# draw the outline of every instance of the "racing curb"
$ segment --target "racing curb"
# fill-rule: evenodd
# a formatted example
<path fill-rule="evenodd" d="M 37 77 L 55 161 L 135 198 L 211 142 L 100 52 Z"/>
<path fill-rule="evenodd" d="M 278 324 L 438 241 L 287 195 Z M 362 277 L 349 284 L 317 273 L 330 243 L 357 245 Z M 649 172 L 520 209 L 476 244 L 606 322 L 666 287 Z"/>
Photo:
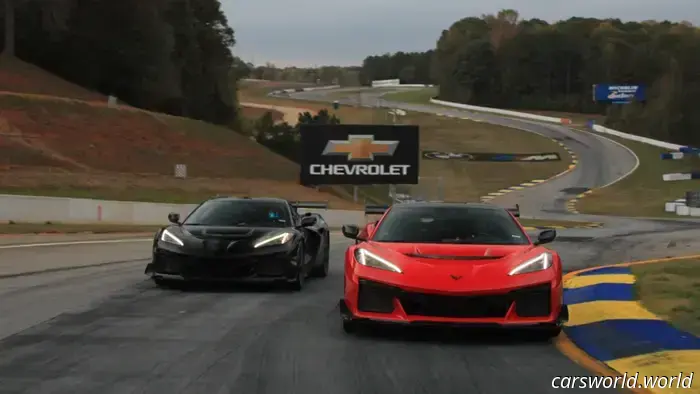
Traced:
<path fill-rule="evenodd" d="M 512 192 L 522 190 L 543 183 L 553 180 L 569 173 L 575 169 L 579 162 L 576 154 L 561 141 L 552 138 L 551 140 L 562 147 L 570 156 L 571 160 L 567 170 L 546 179 L 536 179 L 526 182 L 524 182 L 518 185 L 502 189 L 496 192 L 492 192 L 479 198 L 481 202 L 489 202 L 494 199 Z"/>
<path fill-rule="evenodd" d="M 638 300 L 630 301 L 602 301 L 611 299 L 611 286 L 628 286 L 630 291 L 636 278 L 630 273 L 620 273 L 634 265 L 660 263 L 700 258 L 700 254 L 636 261 L 592 267 L 564 274 L 564 301 L 572 309 L 571 301 L 581 295 L 580 291 L 585 291 L 594 299 L 572 305 L 584 306 L 600 302 L 625 302 L 633 304 L 650 318 L 632 318 L 633 314 L 622 312 L 626 308 L 620 308 L 612 313 L 610 307 L 605 308 L 606 318 L 596 322 L 572 326 L 571 319 L 564 327 L 563 331 L 555 340 L 555 345 L 564 355 L 585 368 L 600 375 L 614 378 L 633 375 L 638 372 L 640 376 L 676 376 L 680 371 L 687 377 L 692 371 L 684 371 L 691 358 L 695 366 L 700 364 L 700 339 L 692 334 L 675 329 L 668 323 L 644 308 Z M 673 338 L 653 332 L 657 338 L 643 338 L 643 330 L 638 330 L 642 325 L 651 322 L 664 327 L 664 334 L 674 333 Z M 626 389 L 630 392 L 641 394 L 656 394 L 662 392 L 674 392 L 670 386 L 651 389 L 639 387 Z M 623 354 L 627 351 L 626 357 L 604 360 L 595 357 L 588 352 L 598 347 L 610 354 Z M 639 349 L 651 349 L 655 340 L 671 343 L 676 346 L 656 346 L 655 351 L 640 352 Z M 595 326 L 610 325 L 615 322 L 626 323 L 617 330 L 611 325 L 595 332 Z M 667 354 L 686 350 L 696 353 L 675 358 Z M 600 281 L 585 281 L 586 277 L 595 279 L 595 276 L 612 278 L 610 282 Z M 584 284 L 590 282 L 595 284 L 573 287 L 574 281 L 584 279 Z M 631 276 L 632 281 L 614 280 L 622 276 Z M 619 344 L 630 344 L 635 346 L 621 346 Z M 599 346 L 601 341 L 607 346 Z"/>
<path fill-rule="evenodd" d="M 571 199 L 568 200 L 566 204 L 566 210 L 571 213 L 575 214 L 579 214 L 579 211 L 578 211 L 576 206 L 579 200 L 593 193 L 596 189 L 592 189 L 580 194 L 579 194 L 575 197 Z"/>

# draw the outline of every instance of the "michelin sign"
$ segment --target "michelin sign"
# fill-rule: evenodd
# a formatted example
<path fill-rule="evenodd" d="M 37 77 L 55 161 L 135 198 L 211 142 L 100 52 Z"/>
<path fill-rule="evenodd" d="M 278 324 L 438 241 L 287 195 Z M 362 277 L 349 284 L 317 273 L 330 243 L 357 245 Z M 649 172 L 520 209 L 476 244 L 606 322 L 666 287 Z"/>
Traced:
<path fill-rule="evenodd" d="M 601 84 L 593 85 L 593 100 L 596 102 L 603 102 L 617 104 L 629 103 L 635 101 L 641 102 L 646 101 L 646 87 L 643 85 L 621 85 Z"/>

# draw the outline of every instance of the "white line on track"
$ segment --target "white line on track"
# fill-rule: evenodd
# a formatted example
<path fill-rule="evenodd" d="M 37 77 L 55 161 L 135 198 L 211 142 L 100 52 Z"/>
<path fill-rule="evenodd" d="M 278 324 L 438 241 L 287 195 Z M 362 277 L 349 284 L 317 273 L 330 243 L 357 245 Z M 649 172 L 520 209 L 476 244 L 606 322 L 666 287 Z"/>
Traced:
<path fill-rule="evenodd" d="M 41 243 L 18 244 L 10 245 L 0 245 L 0 249 L 18 249 L 23 248 L 46 247 L 64 246 L 83 245 L 115 244 L 122 243 L 148 242 L 152 242 L 153 238 L 149 237 L 147 238 L 115 239 L 105 240 L 72 241 Z M 343 235 L 333 232 L 331 233 L 333 240 L 332 244 L 345 243 L 346 238 L 341 238 Z"/>
<path fill-rule="evenodd" d="M 131 243 L 138 242 L 152 242 L 152 237 L 147 238 L 122 239 L 106 240 L 77 241 L 54 242 L 48 243 L 14 244 L 16 245 L 4 245 L 0 246 L 0 249 L 13 249 L 26 248 L 41 247 L 64 246 L 80 245 L 101 244 Z"/>

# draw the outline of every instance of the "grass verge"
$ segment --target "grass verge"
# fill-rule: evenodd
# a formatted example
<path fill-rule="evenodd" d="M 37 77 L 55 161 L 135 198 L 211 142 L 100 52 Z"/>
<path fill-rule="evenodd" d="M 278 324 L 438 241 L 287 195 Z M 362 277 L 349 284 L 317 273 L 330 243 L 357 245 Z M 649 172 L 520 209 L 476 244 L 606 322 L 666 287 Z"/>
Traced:
<path fill-rule="evenodd" d="M 640 163 L 637 170 L 621 181 L 608 187 L 596 190 L 577 202 L 577 209 L 580 213 L 637 217 L 679 217 L 674 214 L 664 212 L 664 206 L 665 202 L 685 197 L 685 192 L 697 188 L 698 181 L 681 181 L 671 182 L 663 181 L 662 175 L 668 173 L 695 171 L 700 165 L 700 158 L 694 158 L 679 160 L 661 160 L 660 155 L 668 150 L 637 142 L 606 135 L 605 136 L 630 148 L 638 156 Z"/>
<path fill-rule="evenodd" d="M 691 259 L 654 264 L 643 264 L 631 266 L 632 272 L 638 278 L 635 287 L 638 298 L 645 307 L 657 315 L 669 321 L 678 328 L 694 334 L 700 336 L 700 260 Z"/>
<path fill-rule="evenodd" d="M 439 91 L 437 87 L 428 87 L 430 88 L 418 89 L 413 89 L 409 90 L 390 93 L 383 96 L 383 98 L 389 101 L 394 101 L 411 103 L 418 104 L 428 104 L 431 98 L 437 96 Z"/>
<path fill-rule="evenodd" d="M 89 233 L 97 234 L 120 233 L 131 233 L 154 232 L 158 230 L 161 226 L 131 225 L 107 224 L 73 224 L 51 223 L 17 223 L 9 224 L 0 224 L 0 234 L 40 234 L 51 233 L 66 234 Z"/>

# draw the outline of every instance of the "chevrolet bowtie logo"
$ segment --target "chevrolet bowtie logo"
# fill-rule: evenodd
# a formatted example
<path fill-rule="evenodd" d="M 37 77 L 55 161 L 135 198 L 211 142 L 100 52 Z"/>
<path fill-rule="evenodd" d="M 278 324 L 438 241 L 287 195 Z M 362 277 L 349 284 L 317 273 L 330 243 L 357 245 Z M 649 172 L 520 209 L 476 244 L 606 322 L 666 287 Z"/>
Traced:
<path fill-rule="evenodd" d="M 455 280 L 458 280 L 462 278 L 462 276 L 456 275 L 450 275 L 451 278 Z"/>
<path fill-rule="evenodd" d="M 321 155 L 346 155 L 349 161 L 373 161 L 376 156 L 393 156 L 400 141 L 375 141 L 373 135 L 349 135 L 347 140 L 329 140 Z"/>

